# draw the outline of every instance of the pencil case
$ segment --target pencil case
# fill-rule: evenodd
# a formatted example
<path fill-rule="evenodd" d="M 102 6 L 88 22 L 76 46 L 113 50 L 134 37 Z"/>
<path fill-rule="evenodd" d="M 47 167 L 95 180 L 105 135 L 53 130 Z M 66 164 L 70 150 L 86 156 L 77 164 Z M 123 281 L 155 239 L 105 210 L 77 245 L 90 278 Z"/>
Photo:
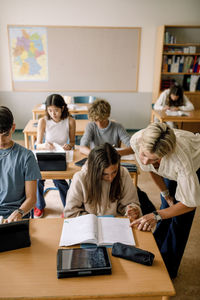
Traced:
<path fill-rule="evenodd" d="M 153 262 L 155 255 L 152 253 L 148 251 L 132 246 L 117 242 L 118 243 L 114 243 L 112 247 L 112 255 L 118 257 L 125 259 L 130 260 L 134 262 L 139 263 L 145 265 L 151 266 L 153 263 Z"/>

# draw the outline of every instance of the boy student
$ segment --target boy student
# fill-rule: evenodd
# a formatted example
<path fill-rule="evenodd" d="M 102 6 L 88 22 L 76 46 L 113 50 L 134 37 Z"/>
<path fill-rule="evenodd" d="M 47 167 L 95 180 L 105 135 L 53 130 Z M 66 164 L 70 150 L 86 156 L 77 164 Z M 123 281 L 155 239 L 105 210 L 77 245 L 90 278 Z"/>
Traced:
<path fill-rule="evenodd" d="M 12 113 L 7 107 L 0 106 L 0 171 L 1 175 L 0 182 L 0 216 L 3 216 L 5 222 L 20 221 L 24 216 L 29 217 L 29 213 L 36 203 L 36 197 L 37 179 L 41 178 L 39 167 L 31 150 L 29 150 L 16 143 L 12 139 L 12 134 L 14 133 L 16 125 L 15 125 Z"/>
<path fill-rule="evenodd" d="M 102 99 L 97 98 L 92 104 L 88 113 L 90 121 L 87 126 L 84 134 L 80 142 L 80 152 L 86 155 L 90 153 L 91 149 L 102 144 L 106 143 L 110 143 L 114 147 L 119 149 L 121 142 L 127 146 L 122 149 L 118 150 L 118 152 L 121 156 L 131 154 L 133 153 L 132 149 L 130 146 L 130 137 L 122 125 L 114 121 L 109 120 L 111 109 L 110 104 L 106 101 Z"/>

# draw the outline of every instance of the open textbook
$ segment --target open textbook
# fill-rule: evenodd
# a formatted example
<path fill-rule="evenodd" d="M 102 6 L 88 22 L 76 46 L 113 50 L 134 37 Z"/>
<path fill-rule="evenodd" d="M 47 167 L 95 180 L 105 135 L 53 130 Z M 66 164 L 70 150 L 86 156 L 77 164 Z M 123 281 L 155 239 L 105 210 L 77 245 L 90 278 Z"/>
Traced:
<path fill-rule="evenodd" d="M 171 116 L 188 116 L 191 115 L 187 112 L 178 110 L 179 111 L 176 111 L 166 110 L 166 115 Z"/>
<path fill-rule="evenodd" d="M 93 214 L 89 214 L 77 217 L 65 219 L 63 225 L 59 246 L 69 246 L 82 243 L 89 243 L 98 245 L 111 245 L 116 242 L 119 242 L 130 245 L 135 245 L 132 229 L 130 226 L 130 222 L 128 218 L 101 217 L 98 217 Z"/>

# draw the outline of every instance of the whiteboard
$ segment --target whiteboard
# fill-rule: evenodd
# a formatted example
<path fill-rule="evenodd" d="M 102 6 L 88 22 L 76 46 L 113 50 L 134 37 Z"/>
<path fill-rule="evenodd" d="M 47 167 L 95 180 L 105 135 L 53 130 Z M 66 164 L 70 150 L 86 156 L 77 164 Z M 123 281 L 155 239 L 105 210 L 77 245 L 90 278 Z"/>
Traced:
<path fill-rule="evenodd" d="M 46 29 L 47 35 L 47 48 L 48 76 L 47 80 L 14 80 L 12 71 L 12 86 L 14 91 L 47 91 L 90 92 L 136 92 L 138 87 L 138 73 L 139 67 L 140 45 L 141 28 L 129 27 L 75 27 L 61 26 L 57 27 L 53 26 L 39 26 Z M 15 25 L 8 25 L 8 29 L 15 27 Z M 12 46 L 10 42 L 10 53 L 12 53 Z M 32 26 L 24 26 L 25 29 Z"/>

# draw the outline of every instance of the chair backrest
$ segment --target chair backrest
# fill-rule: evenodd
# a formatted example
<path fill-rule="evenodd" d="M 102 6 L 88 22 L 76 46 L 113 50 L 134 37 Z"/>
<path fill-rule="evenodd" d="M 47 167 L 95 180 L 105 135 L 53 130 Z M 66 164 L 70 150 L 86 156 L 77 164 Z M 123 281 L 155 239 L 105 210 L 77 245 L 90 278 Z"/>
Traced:
<path fill-rule="evenodd" d="M 96 98 L 97 97 L 89 96 L 76 96 L 78 97 L 73 97 L 74 103 L 74 104 L 79 103 L 92 103 Z M 78 114 L 77 114 L 73 117 L 76 119 L 88 119 L 88 115 Z"/>
<path fill-rule="evenodd" d="M 78 97 L 74 97 L 74 103 L 89 103 L 89 96 L 76 96 Z"/>

